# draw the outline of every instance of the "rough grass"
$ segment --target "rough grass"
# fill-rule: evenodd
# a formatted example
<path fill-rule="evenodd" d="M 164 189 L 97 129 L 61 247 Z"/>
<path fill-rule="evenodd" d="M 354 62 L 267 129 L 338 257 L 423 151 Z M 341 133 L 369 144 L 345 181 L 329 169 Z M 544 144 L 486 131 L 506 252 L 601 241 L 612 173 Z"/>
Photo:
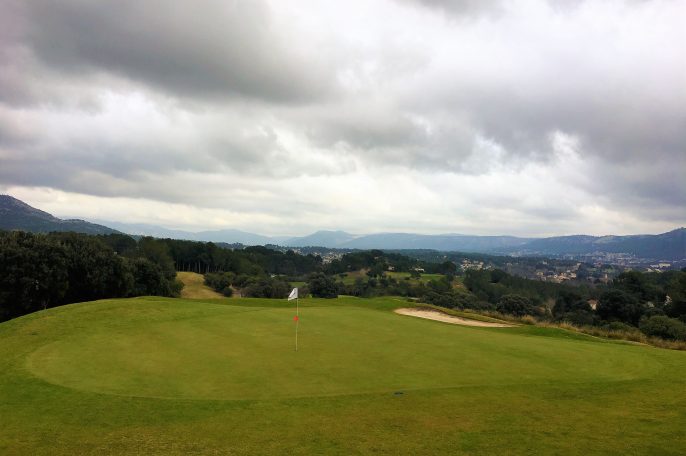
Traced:
<path fill-rule="evenodd" d="M 179 299 L 141 298 L 76 304 L 39 312 L 0 325 L 0 454 L 284 454 L 295 455 L 318 454 L 684 454 L 686 450 L 686 353 L 638 345 L 629 345 L 554 328 L 523 326 L 512 328 L 472 328 L 395 315 L 390 310 L 408 305 L 405 300 L 390 298 L 368 299 L 300 300 L 300 351 L 293 352 L 293 308 L 283 300 L 237 299 L 207 302 Z"/>
<path fill-rule="evenodd" d="M 550 328 L 555 328 L 589 335 L 595 337 L 633 342 L 637 343 L 650 345 L 661 348 L 686 351 L 686 341 L 668 340 L 657 337 L 647 336 L 637 328 L 627 330 L 621 329 L 609 329 L 597 326 L 590 326 L 586 325 L 580 326 L 567 321 L 555 322 L 539 319 L 530 315 L 525 315 L 520 317 L 504 314 L 494 311 L 482 311 L 480 315 L 499 319 L 506 322 Z"/>
<path fill-rule="evenodd" d="M 442 274 L 422 273 L 419 278 L 412 278 L 410 272 L 403 272 L 385 271 L 384 274 L 389 277 L 399 281 L 403 281 L 407 280 L 411 285 L 417 285 L 421 283 L 426 284 L 433 280 L 439 280 L 444 277 Z M 362 270 L 347 272 L 341 279 L 340 275 L 336 275 L 335 278 L 346 285 L 351 285 L 355 283 L 356 279 L 361 278 L 366 282 L 369 278 L 366 274 L 367 270 L 363 268 Z M 453 288 L 464 288 L 460 278 L 456 276 L 453 282 Z"/>
<path fill-rule="evenodd" d="M 181 291 L 181 298 L 190 299 L 218 299 L 225 297 L 204 284 L 204 276 L 200 274 L 192 272 L 177 272 L 177 280 L 181 281 L 184 285 L 183 289 Z"/>

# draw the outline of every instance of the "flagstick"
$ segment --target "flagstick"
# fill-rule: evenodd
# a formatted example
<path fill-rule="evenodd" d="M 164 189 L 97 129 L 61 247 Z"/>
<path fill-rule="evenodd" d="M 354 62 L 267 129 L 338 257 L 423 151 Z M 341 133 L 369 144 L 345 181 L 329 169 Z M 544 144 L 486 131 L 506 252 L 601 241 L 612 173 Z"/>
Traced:
<path fill-rule="evenodd" d="M 295 343 L 295 350 L 297 353 L 298 349 L 298 332 L 299 318 L 296 320 L 296 324 Z M 296 317 L 299 317 L 299 299 L 300 298 L 296 298 Z"/>

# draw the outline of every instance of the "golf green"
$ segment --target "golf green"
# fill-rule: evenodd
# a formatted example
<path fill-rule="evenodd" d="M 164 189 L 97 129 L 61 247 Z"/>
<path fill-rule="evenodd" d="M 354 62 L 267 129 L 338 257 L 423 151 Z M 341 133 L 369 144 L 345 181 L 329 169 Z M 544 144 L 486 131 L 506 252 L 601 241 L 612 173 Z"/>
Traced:
<path fill-rule="evenodd" d="M 390 311 L 406 303 L 392 298 L 374 299 L 301 300 L 297 353 L 293 306 L 283 301 L 240 299 L 206 301 L 156 298 L 141 298 L 77 304 L 53 309 L 0 324 L 0 451 L 11 454 L 110 453 L 314 453 L 318 452 L 439 453 L 446 451 L 471 453 L 548 451 L 573 454 L 630 450 L 636 453 L 681 453 L 686 448 L 682 431 L 686 421 L 686 353 L 602 340 L 558 330 L 532 327 L 500 328 L 466 327 L 398 315 Z M 288 437 L 307 440 L 299 442 L 280 440 Z"/>

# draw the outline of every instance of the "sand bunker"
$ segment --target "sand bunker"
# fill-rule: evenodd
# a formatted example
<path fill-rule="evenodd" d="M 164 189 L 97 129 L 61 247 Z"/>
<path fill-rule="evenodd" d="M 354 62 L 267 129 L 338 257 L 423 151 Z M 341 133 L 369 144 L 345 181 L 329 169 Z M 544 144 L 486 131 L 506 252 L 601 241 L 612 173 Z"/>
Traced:
<path fill-rule="evenodd" d="M 469 326 L 484 327 L 513 327 L 514 325 L 503 323 L 483 322 L 485 321 L 472 320 L 450 315 L 437 311 L 414 308 L 401 308 L 393 311 L 401 315 L 411 316 L 433 320 L 454 324 Z"/>

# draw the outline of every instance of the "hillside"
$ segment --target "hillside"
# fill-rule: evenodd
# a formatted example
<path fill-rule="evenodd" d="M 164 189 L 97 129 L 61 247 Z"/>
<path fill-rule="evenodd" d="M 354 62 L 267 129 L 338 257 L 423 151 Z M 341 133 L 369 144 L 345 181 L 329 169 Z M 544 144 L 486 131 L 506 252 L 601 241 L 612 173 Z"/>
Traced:
<path fill-rule="evenodd" d="M 301 237 L 296 237 L 288 239 L 283 243 L 287 246 L 303 247 L 312 246 L 318 246 L 334 248 L 344 247 L 348 247 L 348 244 L 356 238 L 356 236 L 342 231 L 331 231 L 321 230 L 309 235 Z"/>
<path fill-rule="evenodd" d="M 383 249 L 429 249 L 443 251 L 493 252 L 494 251 L 505 250 L 523 245 L 527 242 L 527 238 L 519 238 L 511 236 L 475 236 L 455 234 L 433 235 L 427 235 L 404 233 L 380 233 L 358 237 L 344 244 L 342 247 L 364 249 L 378 248 Z"/>
<path fill-rule="evenodd" d="M 548 255 L 579 254 L 588 254 L 596 252 L 619 253 L 626 253 L 645 258 L 676 260 L 686 258 L 686 228 L 680 228 L 663 234 L 653 235 L 609 236 L 598 237 L 581 235 L 546 238 L 533 240 L 520 247 L 519 251 L 522 253 Z"/>
<path fill-rule="evenodd" d="M 277 240 L 282 240 L 283 238 L 277 239 L 235 229 L 209 230 L 197 232 L 192 232 L 183 230 L 171 229 L 149 224 L 143 224 L 125 223 L 113 221 L 102 221 L 103 224 L 113 227 L 122 232 L 133 235 L 147 236 L 151 236 L 159 238 L 166 238 L 221 243 L 239 243 L 245 245 L 262 245 L 273 243 Z"/>
<path fill-rule="evenodd" d="M 107 234 L 118 233 L 118 231 L 108 227 L 76 219 L 63 220 L 53 216 L 48 213 L 35 208 L 19 200 L 8 195 L 0 195 L 0 229 L 5 230 L 20 230 L 32 232 L 51 232 L 55 231 L 62 232 L 70 231 L 88 234 Z"/>

